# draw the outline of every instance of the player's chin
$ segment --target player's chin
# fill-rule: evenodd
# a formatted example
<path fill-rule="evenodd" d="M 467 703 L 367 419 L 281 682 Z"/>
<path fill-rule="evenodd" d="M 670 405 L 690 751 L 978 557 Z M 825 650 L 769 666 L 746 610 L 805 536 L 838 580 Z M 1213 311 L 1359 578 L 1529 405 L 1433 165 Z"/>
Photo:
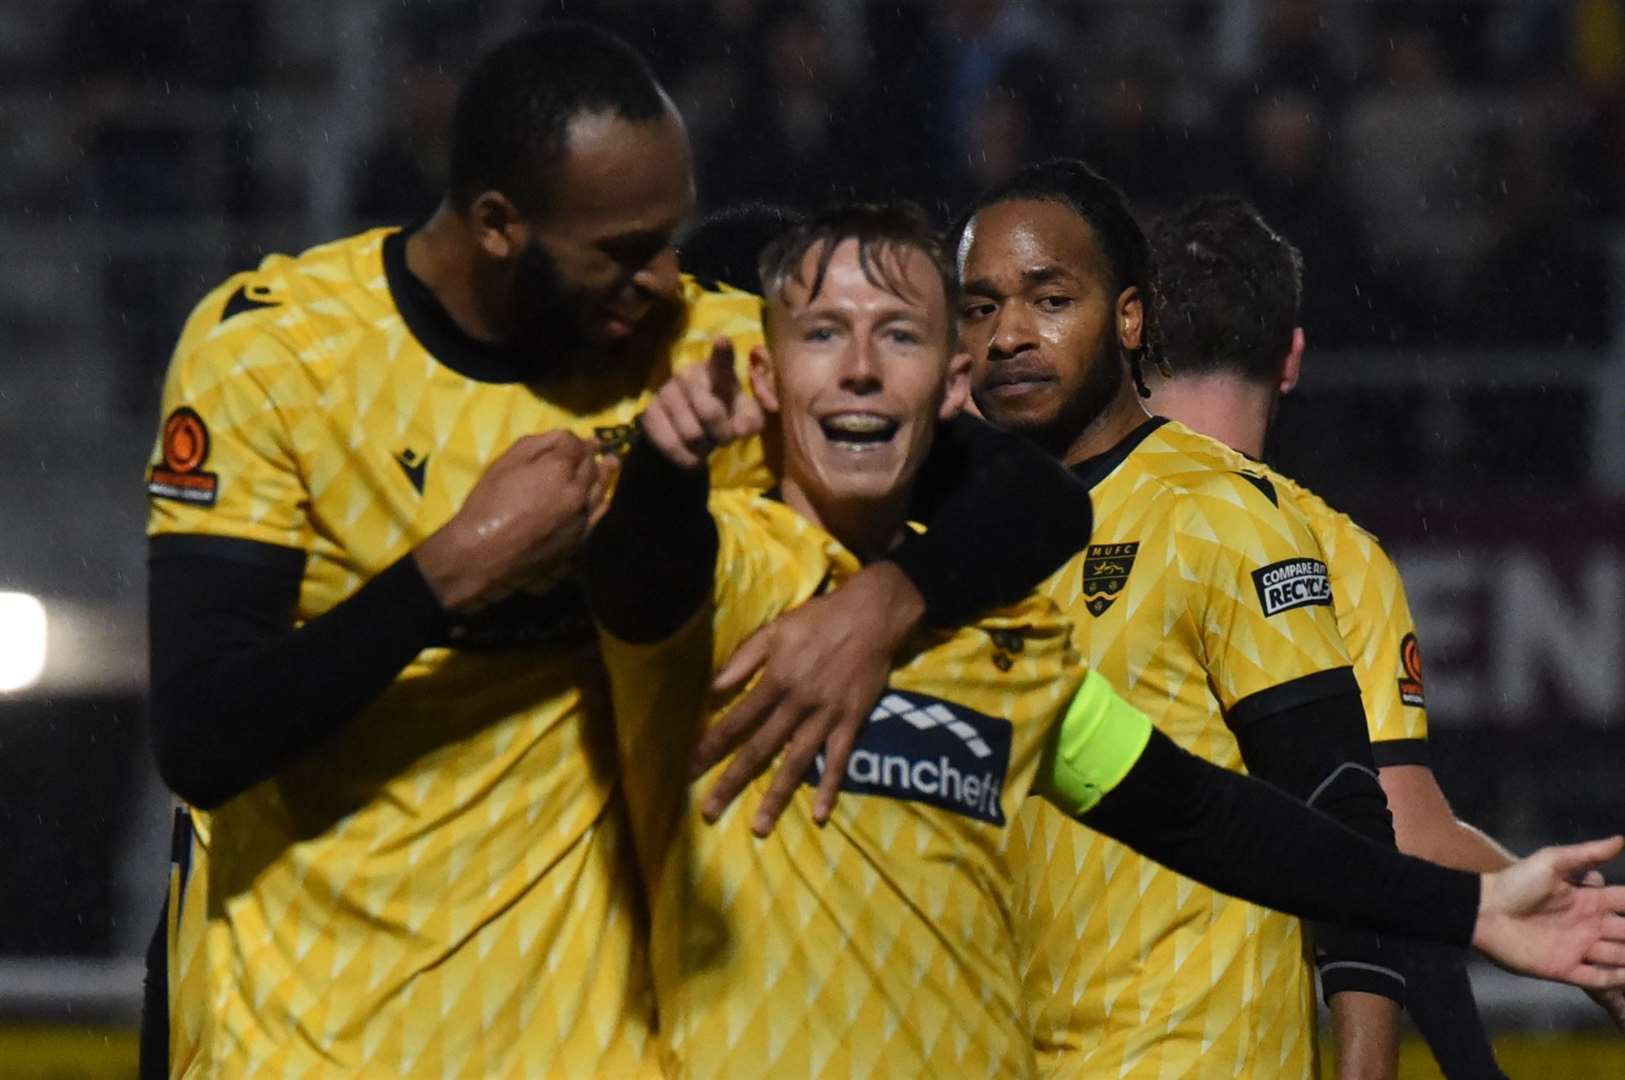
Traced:
<path fill-rule="evenodd" d="M 1012 384 L 978 390 L 974 396 L 974 403 L 979 414 L 987 421 L 999 427 L 1018 432 L 1036 432 L 1049 428 L 1059 415 L 1062 402 L 1062 393 L 1058 384 L 1053 382 Z"/>
<path fill-rule="evenodd" d="M 870 503 L 891 498 L 901 489 L 907 454 L 903 447 L 893 444 L 859 446 L 837 443 L 826 443 L 819 451 L 818 472 L 829 495 L 838 502 Z"/>

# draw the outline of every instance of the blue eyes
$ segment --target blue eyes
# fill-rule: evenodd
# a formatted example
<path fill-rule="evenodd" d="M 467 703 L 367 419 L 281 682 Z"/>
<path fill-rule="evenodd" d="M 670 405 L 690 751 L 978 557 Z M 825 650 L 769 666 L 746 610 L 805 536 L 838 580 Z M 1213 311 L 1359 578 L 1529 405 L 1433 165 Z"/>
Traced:
<path fill-rule="evenodd" d="M 814 327 L 803 332 L 803 340 L 810 343 L 827 343 L 835 340 L 842 332 L 833 327 Z M 919 335 L 911 331 L 898 329 L 884 331 L 886 339 L 896 344 L 909 345 L 919 344 L 922 339 Z"/>

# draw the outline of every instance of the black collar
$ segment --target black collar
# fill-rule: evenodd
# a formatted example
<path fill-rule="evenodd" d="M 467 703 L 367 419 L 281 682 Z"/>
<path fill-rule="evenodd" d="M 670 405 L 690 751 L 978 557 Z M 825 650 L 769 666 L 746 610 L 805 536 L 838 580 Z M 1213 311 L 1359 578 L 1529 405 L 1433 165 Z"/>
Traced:
<path fill-rule="evenodd" d="M 1168 421 L 1163 417 L 1150 417 L 1111 448 L 1097 455 L 1072 466 L 1071 470 L 1076 477 L 1091 489 L 1112 472 L 1150 435 Z"/>
<path fill-rule="evenodd" d="M 519 350 L 479 341 L 466 334 L 456 323 L 425 284 L 411 272 L 406 263 L 407 240 L 413 229 L 404 229 L 385 238 L 382 252 L 387 284 L 393 300 L 410 332 L 437 362 L 473 380 L 488 383 L 522 383 L 534 380 L 538 373 L 535 356 Z"/>

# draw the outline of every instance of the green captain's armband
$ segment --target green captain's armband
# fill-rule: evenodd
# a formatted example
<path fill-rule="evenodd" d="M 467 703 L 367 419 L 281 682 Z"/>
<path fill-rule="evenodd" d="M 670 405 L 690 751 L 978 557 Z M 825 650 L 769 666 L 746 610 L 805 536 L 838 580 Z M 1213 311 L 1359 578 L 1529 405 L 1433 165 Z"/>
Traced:
<path fill-rule="evenodd" d="M 1091 809 L 1127 775 L 1149 742 L 1152 726 L 1146 716 L 1123 700 L 1105 678 L 1090 670 L 1056 730 L 1040 768 L 1038 791 L 1063 811 L 1075 817 Z"/>

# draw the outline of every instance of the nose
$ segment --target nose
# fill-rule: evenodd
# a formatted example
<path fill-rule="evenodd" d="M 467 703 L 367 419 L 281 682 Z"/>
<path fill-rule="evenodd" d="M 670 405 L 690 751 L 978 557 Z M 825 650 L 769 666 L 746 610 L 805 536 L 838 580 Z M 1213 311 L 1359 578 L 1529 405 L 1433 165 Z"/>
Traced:
<path fill-rule="evenodd" d="M 632 283 L 638 291 L 649 297 L 660 298 L 669 298 L 676 295 L 679 282 L 679 268 L 677 252 L 674 246 L 668 244 L 633 275 Z"/>
<path fill-rule="evenodd" d="M 865 336 L 860 336 L 846 352 L 841 369 L 840 386 L 845 392 L 861 395 L 878 393 L 883 385 L 879 360 L 872 342 Z"/>
<path fill-rule="evenodd" d="M 1038 344 L 1035 325 L 1027 305 L 1019 302 L 1006 302 L 1000 306 L 994 318 L 994 326 L 989 340 L 988 353 L 989 359 L 1008 359 L 1028 350 L 1036 348 Z"/>

